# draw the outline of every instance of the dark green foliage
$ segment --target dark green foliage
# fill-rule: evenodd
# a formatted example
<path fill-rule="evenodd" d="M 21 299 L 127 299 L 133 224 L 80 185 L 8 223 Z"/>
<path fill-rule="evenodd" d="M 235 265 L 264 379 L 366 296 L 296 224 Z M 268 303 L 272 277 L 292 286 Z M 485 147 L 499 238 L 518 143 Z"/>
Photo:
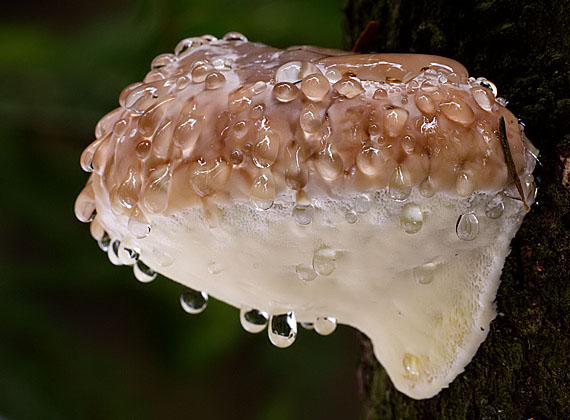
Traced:
<path fill-rule="evenodd" d="M 526 125 L 526 134 L 540 150 L 541 167 L 536 170 L 541 180 L 538 201 L 527 216 L 512 245 L 512 251 L 506 262 L 497 299 L 499 316 L 493 322 L 489 336 L 463 374 L 437 396 L 429 400 L 415 401 L 395 391 L 384 371 L 373 358 L 369 343 L 363 338 L 362 377 L 367 401 L 364 418 L 373 419 L 570 419 L 570 191 L 561 184 L 562 168 L 560 156 L 570 157 L 570 142 L 566 139 L 570 131 L 570 1 L 475 1 L 351 0 L 346 7 L 346 45 L 350 45 L 371 18 L 379 21 L 380 28 L 375 45 L 377 51 L 429 53 L 452 57 L 463 63 L 474 77 L 484 76 L 498 85 L 499 95 L 509 100 L 509 107 Z"/>

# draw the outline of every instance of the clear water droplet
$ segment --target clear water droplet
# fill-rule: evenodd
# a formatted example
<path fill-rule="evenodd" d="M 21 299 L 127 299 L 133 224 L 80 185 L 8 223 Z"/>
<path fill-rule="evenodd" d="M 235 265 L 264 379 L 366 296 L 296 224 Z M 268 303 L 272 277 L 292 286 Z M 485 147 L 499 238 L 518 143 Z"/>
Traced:
<path fill-rule="evenodd" d="M 317 317 L 317 318 L 314 324 L 314 328 L 317 333 L 324 336 L 332 334 L 335 330 L 337 326 L 336 319 L 331 317 Z"/>
<path fill-rule="evenodd" d="M 109 249 L 111 240 L 107 232 L 104 232 L 101 238 L 98 242 L 98 244 L 101 250 L 105 252 L 107 252 Z"/>
<path fill-rule="evenodd" d="M 312 264 L 314 269 L 316 273 L 322 276 L 328 276 L 334 272 L 335 268 L 336 255 L 336 251 L 333 250 L 327 247 L 321 247 L 315 251 L 313 258 Z"/>
<path fill-rule="evenodd" d="M 465 241 L 469 241 L 473 240 L 478 236 L 479 230 L 479 222 L 477 216 L 473 212 L 469 212 L 461 215 L 458 220 L 456 227 L 456 231 L 458 238 Z"/>
<path fill-rule="evenodd" d="M 407 199 L 411 193 L 411 187 L 407 173 L 403 170 L 401 166 L 397 166 L 394 170 L 390 179 L 389 184 L 389 193 L 392 199 L 399 201 L 403 201 Z"/>
<path fill-rule="evenodd" d="M 245 331 L 252 333 L 258 333 L 264 330 L 268 323 L 268 314 L 264 312 L 254 309 L 247 307 L 242 307 L 240 311 L 240 320 L 241 324 Z"/>
<path fill-rule="evenodd" d="M 118 254 L 119 249 L 120 245 L 120 240 L 116 240 L 112 242 L 110 247 L 108 247 L 107 255 L 111 263 L 118 266 L 122 264 Z"/>
<path fill-rule="evenodd" d="M 172 265 L 174 261 L 174 258 L 169 254 L 165 252 L 158 249 L 154 249 L 152 253 L 156 261 L 160 266 L 165 267 Z"/>
<path fill-rule="evenodd" d="M 419 365 L 419 359 L 415 356 L 409 353 L 405 353 L 403 359 L 403 366 L 405 375 L 409 378 L 414 380 L 418 379 L 420 374 Z"/>
<path fill-rule="evenodd" d="M 432 197 L 435 193 L 435 186 L 430 176 L 426 177 L 421 183 L 419 187 L 419 191 L 422 196 L 428 198 Z"/>
<path fill-rule="evenodd" d="M 504 203 L 502 198 L 500 195 L 496 195 L 496 196 L 490 199 L 486 204 L 485 213 L 488 218 L 494 219 L 498 219 L 503 214 L 504 210 Z"/>
<path fill-rule="evenodd" d="M 417 204 L 413 203 L 408 203 L 403 207 L 402 212 L 400 216 L 400 223 L 401 227 L 405 232 L 409 234 L 413 234 L 418 232 L 422 229 L 423 223 L 423 216 L 422 212 L 420 208 Z"/>
<path fill-rule="evenodd" d="M 371 208 L 371 201 L 368 195 L 360 195 L 355 198 L 354 205 L 354 209 L 356 213 L 360 214 L 364 214 L 369 212 Z"/>
<path fill-rule="evenodd" d="M 257 209 L 263 210 L 267 210 L 272 207 L 274 201 L 275 193 L 275 185 L 274 181 L 273 176 L 270 172 L 260 174 L 254 181 L 251 189 L 250 196 L 251 200 Z"/>
<path fill-rule="evenodd" d="M 150 234 L 151 228 L 150 222 L 142 212 L 137 205 L 135 206 L 128 221 L 128 226 L 129 232 L 139 239 L 146 238 Z"/>
<path fill-rule="evenodd" d="M 268 335 L 271 343 L 277 347 L 282 348 L 286 348 L 294 343 L 297 333 L 297 324 L 294 312 L 289 312 L 285 314 L 272 315 L 269 322 Z"/>
<path fill-rule="evenodd" d="M 349 224 L 353 224 L 356 223 L 358 218 L 356 213 L 353 211 L 347 211 L 345 214 L 345 219 Z"/>
<path fill-rule="evenodd" d="M 309 322 L 301 322 L 300 324 L 304 329 L 309 330 L 313 330 L 314 328 L 314 324 Z"/>
<path fill-rule="evenodd" d="M 304 226 L 309 225 L 313 220 L 315 211 L 313 206 L 309 204 L 307 205 L 298 204 L 294 206 L 292 213 L 294 221 L 299 225 Z"/>
<path fill-rule="evenodd" d="M 413 276 L 415 280 L 419 284 L 426 285 L 432 283 L 434 279 L 434 275 L 438 264 L 434 262 L 431 262 L 418 266 L 413 269 Z"/>
<path fill-rule="evenodd" d="M 147 283 L 152 281 L 157 277 L 157 273 L 154 271 L 143 262 L 139 259 L 134 266 L 133 270 L 135 276 L 137 280 L 143 283 Z"/>
<path fill-rule="evenodd" d="M 208 269 L 209 273 L 214 275 L 218 274 L 222 272 L 222 267 L 219 263 L 215 262 L 210 262 L 208 266 Z"/>
<path fill-rule="evenodd" d="M 180 297 L 180 302 L 182 307 L 187 313 L 192 314 L 196 314 L 200 313 L 205 310 L 208 300 L 208 296 L 205 292 L 197 291 L 193 289 L 188 288 L 184 288 L 184 289 Z"/>
<path fill-rule="evenodd" d="M 317 274 L 311 266 L 304 264 L 300 264 L 295 267 L 297 277 L 301 280 L 307 282 L 312 280 L 316 278 Z"/>

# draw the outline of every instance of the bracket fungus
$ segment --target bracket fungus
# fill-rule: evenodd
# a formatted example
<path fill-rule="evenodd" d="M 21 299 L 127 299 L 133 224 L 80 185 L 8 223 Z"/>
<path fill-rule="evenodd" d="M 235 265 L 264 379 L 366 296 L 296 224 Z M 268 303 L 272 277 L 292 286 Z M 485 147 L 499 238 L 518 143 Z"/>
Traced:
<path fill-rule="evenodd" d="M 537 153 L 490 81 L 469 77 L 463 65 L 438 56 L 402 54 L 361 54 L 304 46 L 281 50 L 250 41 L 236 32 L 217 39 L 211 35 L 182 40 L 173 53 L 156 56 L 144 80 L 126 87 L 119 97 L 119 107 L 102 118 L 95 129 L 96 140 L 83 151 L 80 164 L 91 176 L 76 202 L 75 212 L 80 221 L 91 222 L 91 233 L 114 264 L 133 265 L 136 278 L 145 283 L 161 274 L 185 286 L 180 300 L 185 311 L 196 314 L 205 308 L 210 295 L 240 309 L 240 322 L 248 332 L 257 333 L 267 328 L 270 341 L 278 347 L 288 347 L 295 340 L 298 322 L 324 335 L 334 332 L 337 322 L 357 328 L 371 338 L 375 354 L 400 392 L 417 399 L 433 397 L 462 371 L 488 333 L 495 312 L 494 301 L 509 245 L 537 191 L 532 176 Z"/>

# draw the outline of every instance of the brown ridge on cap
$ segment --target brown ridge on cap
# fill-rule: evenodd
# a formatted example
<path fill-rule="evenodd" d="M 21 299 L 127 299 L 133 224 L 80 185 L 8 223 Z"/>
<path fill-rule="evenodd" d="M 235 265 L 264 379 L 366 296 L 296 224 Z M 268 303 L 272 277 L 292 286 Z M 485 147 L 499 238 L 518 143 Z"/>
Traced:
<path fill-rule="evenodd" d="M 504 116 L 512 158 L 518 174 L 525 171 L 524 147 L 518 121 L 479 81 L 469 77 L 465 68 L 453 60 L 429 55 L 387 54 L 352 55 L 342 51 L 305 47 L 280 50 L 239 38 L 213 41 L 211 37 L 202 41 L 189 41 L 177 48 L 177 54 L 160 54 L 142 83 L 130 85 L 121 93 L 120 107 L 103 117 L 96 128 L 96 139 L 82 154 L 82 168 L 93 172 L 91 180 L 95 194 L 104 194 L 117 214 L 130 214 L 135 210 L 153 213 L 174 211 L 203 202 L 248 199 L 269 201 L 270 196 L 287 191 L 301 191 L 311 197 L 384 188 L 395 182 L 412 187 L 429 184 L 432 190 L 466 196 L 476 191 L 500 191 L 509 181 L 498 132 L 497 117 Z"/>

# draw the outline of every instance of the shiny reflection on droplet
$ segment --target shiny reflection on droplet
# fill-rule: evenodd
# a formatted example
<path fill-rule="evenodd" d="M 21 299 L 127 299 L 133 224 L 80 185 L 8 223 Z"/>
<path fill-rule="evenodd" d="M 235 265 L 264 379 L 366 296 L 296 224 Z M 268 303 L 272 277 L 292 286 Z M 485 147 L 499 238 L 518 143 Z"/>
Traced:
<path fill-rule="evenodd" d="M 420 208 L 417 204 L 413 203 L 408 203 L 403 207 L 402 212 L 400 216 L 400 223 L 401 227 L 405 232 L 409 234 L 413 234 L 418 232 L 422 229 L 423 223 L 423 216 L 422 212 Z"/>
<path fill-rule="evenodd" d="M 472 212 L 468 212 L 460 216 L 457 222 L 456 228 L 456 232 L 459 239 L 466 241 L 471 241 L 475 239 L 478 235 L 479 231 L 479 222 L 477 216 Z"/>
<path fill-rule="evenodd" d="M 313 206 L 309 204 L 305 205 L 297 204 L 293 209 L 292 213 L 294 221 L 299 225 L 304 226 L 309 225 L 313 220 L 315 211 Z"/>
<path fill-rule="evenodd" d="M 254 309 L 247 307 L 242 307 L 240 311 L 240 322 L 245 331 L 252 333 L 258 333 L 264 330 L 267 326 L 269 317 L 267 313 Z"/>
<path fill-rule="evenodd" d="M 337 326 L 336 318 L 330 317 L 317 317 L 317 318 L 314 324 L 314 328 L 317 333 L 324 336 L 332 334 L 335 330 Z"/>
<path fill-rule="evenodd" d="M 138 206 L 135 206 L 129 218 L 128 223 L 128 228 L 129 232 L 133 234 L 136 238 L 141 239 L 146 238 L 150 234 L 151 228 L 150 222 L 146 216 L 141 211 Z"/>
<path fill-rule="evenodd" d="M 143 262 L 139 259 L 136 263 L 133 268 L 134 274 L 137 280 L 143 283 L 147 283 L 152 281 L 157 277 L 157 273 L 154 271 Z"/>
<path fill-rule="evenodd" d="M 114 240 L 108 248 L 107 254 L 110 261 L 113 265 L 117 265 L 118 266 L 122 264 L 118 254 L 120 244 L 120 240 Z"/>
<path fill-rule="evenodd" d="M 322 276 L 328 276 L 333 273 L 336 267 L 335 265 L 336 257 L 336 252 L 330 248 L 323 246 L 314 252 L 312 264 L 314 269 L 316 273 Z"/>
<path fill-rule="evenodd" d="M 185 312 L 192 314 L 196 314 L 200 313 L 205 310 L 208 300 L 208 296 L 205 292 L 197 291 L 193 289 L 188 288 L 184 288 L 182 293 L 180 297 L 180 301 L 181 305 Z"/>
<path fill-rule="evenodd" d="M 496 195 L 487 202 L 485 209 L 485 214 L 488 218 L 495 219 L 500 218 L 504 211 L 504 203 L 503 199 L 500 195 Z"/>
<path fill-rule="evenodd" d="M 122 265 L 134 265 L 139 257 L 139 252 L 130 246 L 125 246 L 124 243 L 120 243 L 117 254 Z"/>
<path fill-rule="evenodd" d="M 268 335 L 271 343 L 277 347 L 282 348 L 286 348 L 294 343 L 297 333 L 297 324 L 294 312 L 289 312 L 285 314 L 272 315 L 269 322 Z"/>
<path fill-rule="evenodd" d="M 110 245 L 111 240 L 109 234 L 108 236 L 107 232 L 104 232 L 101 238 L 98 242 L 98 245 L 101 250 L 105 252 L 108 252 Z"/>
<path fill-rule="evenodd" d="M 313 268 L 313 267 L 310 266 L 305 264 L 298 264 L 295 268 L 296 273 L 298 278 L 303 281 L 307 282 L 315 279 L 317 275 Z"/>

